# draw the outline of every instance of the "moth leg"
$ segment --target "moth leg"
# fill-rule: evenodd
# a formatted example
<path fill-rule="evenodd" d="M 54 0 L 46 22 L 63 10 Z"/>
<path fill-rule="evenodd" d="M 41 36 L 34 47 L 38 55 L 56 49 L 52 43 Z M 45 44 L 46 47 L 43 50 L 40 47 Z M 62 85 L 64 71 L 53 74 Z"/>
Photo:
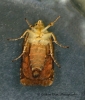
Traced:
<path fill-rule="evenodd" d="M 26 43 L 24 45 L 23 52 L 19 55 L 21 56 L 19 56 L 12 61 L 18 60 L 26 51 L 27 53 L 26 49 L 29 45 L 28 46 L 28 41 L 26 41 Z"/>
<path fill-rule="evenodd" d="M 24 51 L 21 55 L 11 61 L 14 62 L 16 60 L 18 60 L 24 53 Z"/>
<path fill-rule="evenodd" d="M 24 38 L 24 37 L 28 31 L 27 29 L 19 38 L 11 39 L 9 39 L 7 40 L 14 41 Z"/>
<path fill-rule="evenodd" d="M 60 67 L 59 63 L 55 60 L 53 52 L 53 46 L 51 42 L 50 45 L 50 54 L 52 58 L 56 65 L 60 68 Z"/>
<path fill-rule="evenodd" d="M 54 40 L 53 42 L 54 42 L 59 46 L 63 48 L 69 48 L 69 46 L 64 46 L 58 42 L 54 34 L 52 32 L 52 36 Z"/>
<path fill-rule="evenodd" d="M 61 17 L 59 15 L 55 20 L 45 27 L 42 31 L 43 32 L 45 32 L 49 27 L 53 26 L 56 21 Z"/>

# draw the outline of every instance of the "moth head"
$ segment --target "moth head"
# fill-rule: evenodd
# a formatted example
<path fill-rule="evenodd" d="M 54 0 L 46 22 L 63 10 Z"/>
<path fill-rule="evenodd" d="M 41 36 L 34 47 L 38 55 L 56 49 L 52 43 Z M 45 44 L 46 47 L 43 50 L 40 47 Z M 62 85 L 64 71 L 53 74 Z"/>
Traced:
<path fill-rule="evenodd" d="M 43 24 L 42 20 L 38 20 L 37 24 L 36 22 L 34 28 L 39 29 L 43 29 L 44 28 L 44 24 Z"/>

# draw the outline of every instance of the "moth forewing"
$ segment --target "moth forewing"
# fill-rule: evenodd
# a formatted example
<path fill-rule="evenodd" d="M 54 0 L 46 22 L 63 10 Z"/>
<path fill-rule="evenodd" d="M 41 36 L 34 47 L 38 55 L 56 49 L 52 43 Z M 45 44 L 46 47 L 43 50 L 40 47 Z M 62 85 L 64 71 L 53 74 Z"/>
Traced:
<path fill-rule="evenodd" d="M 14 39 L 8 39 L 11 40 L 17 40 L 23 38 L 24 38 L 23 49 L 23 50 L 20 56 L 13 60 L 16 60 L 20 58 L 22 55 L 22 62 L 20 70 L 21 75 L 20 78 L 20 82 L 24 85 L 35 85 L 48 86 L 52 85 L 53 81 L 54 74 L 53 61 L 55 62 L 58 67 L 60 67 L 60 66 L 56 60 L 54 59 L 53 46 L 53 42 L 54 42 L 60 46 L 60 47 L 67 48 L 67 46 L 62 46 L 57 40 L 53 33 L 49 32 L 47 29 L 52 26 L 53 26 L 56 21 L 61 17 L 59 16 L 56 20 L 52 22 L 48 25 L 45 27 L 42 21 L 43 20 L 39 20 L 34 26 L 34 27 L 29 23 L 27 19 L 25 19 L 30 28 L 31 29 L 27 29 L 21 37 Z"/>

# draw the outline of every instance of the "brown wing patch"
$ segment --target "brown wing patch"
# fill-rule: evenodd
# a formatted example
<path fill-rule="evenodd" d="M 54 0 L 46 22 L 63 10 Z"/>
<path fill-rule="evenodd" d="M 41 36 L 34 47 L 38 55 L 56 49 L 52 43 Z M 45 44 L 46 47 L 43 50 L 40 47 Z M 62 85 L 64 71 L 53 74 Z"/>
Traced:
<path fill-rule="evenodd" d="M 20 82 L 24 85 L 37 85 L 46 86 L 50 86 L 53 82 L 54 73 L 54 69 L 52 65 L 53 60 L 52 59 L 48 52 L 47 51 L 48 54 L 45 61 L 44 67 L 40 73 L 40 76 L 36 78 L 35 79 L 32 75 L 32 70 L 30 66 L 32 66 L 30 64 L 30 60 L 29 53 L 25 53 L 22 58 L 21 74 L 21 77 Z"/>

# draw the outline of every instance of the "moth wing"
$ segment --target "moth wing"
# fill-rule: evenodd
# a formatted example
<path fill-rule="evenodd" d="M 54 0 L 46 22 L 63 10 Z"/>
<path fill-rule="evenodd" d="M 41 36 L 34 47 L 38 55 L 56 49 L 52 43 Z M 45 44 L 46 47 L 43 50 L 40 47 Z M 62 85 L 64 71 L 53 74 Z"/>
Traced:
<path fill-rule="evenodd" d="M 39 78 L 34 78 L 32 75 L 32 71 L 30 67 L 30 61 L 29 52 L 28 52 L 30 49 L 30 45 L 32 45 L 28 43 L 27 47 L 26 48 L 26 53 L 24 53 L 23 57 L 22 55 L 22 59 L 21 74 L 21 78 L 20 82 L 24 85 L 37 85 L 46 86 L 50 86 L 53 82 L 54 75 L 53 60 L 51 56 L 50 55 L 49 45 L 48 47 L 47 45 L 47 51 L 46 58 L 43 70 L 42 70 L 40 75 Z"/>

